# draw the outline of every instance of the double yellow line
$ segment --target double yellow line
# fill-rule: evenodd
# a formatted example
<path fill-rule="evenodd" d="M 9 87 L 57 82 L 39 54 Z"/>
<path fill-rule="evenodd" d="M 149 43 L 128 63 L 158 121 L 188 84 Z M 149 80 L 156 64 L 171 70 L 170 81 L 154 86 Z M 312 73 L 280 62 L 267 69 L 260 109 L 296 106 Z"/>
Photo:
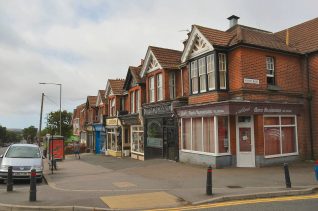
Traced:
<path fill-rule="evenodd" d="M 193 206 L 187 206 L 175 208 L 156 209 L 148 210 L 151 211 L 175 211 L 194 210 L 208 208 L 212 208 L 230 206 L 240 205 L 251 204 L 262 203 L 277 202 L 288 201 L 303 200 L 314 199 L 318 199 L 318 194 L 314 194 L 316 195 L 295 196 L 282 197 L 268 198 L 257 199 L 247 200 L 240 200 L 225 202 L 218 203 L 208 204 Z"/>

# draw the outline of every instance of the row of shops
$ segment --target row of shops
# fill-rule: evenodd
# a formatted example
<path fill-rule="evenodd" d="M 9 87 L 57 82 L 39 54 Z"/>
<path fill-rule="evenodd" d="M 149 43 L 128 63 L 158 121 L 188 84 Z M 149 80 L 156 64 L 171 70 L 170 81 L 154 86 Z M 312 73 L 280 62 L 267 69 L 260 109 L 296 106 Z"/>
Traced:
<path fill-rule="evenodd" d="M 95 146 L 101 150 L 95 153 L 101 153 L 104 146 L 106 155 L 118 157 L 130 156 L 135 159 L 143 160 L 145 159 L 160 158 L 202 165 L 207 165 L 211 164 L 215 167 L 233 166 L 246 167 L 262 166 L 284 161 L 290 161 L 298 159 L 298 134 L 299 128 L 297 122 L 303 121 L 301 116 L 302 104 L 291 104 L 240 102 L 226 102 L 187 106 L 173 107 L 173 102 L 165 102 L 152 105 L 144 105 L 143 110 L 143 118 L 139 113 L 123 115 L 115 118 L 107 118 L 105 122 L 106 126 L 95 127 Z"/>

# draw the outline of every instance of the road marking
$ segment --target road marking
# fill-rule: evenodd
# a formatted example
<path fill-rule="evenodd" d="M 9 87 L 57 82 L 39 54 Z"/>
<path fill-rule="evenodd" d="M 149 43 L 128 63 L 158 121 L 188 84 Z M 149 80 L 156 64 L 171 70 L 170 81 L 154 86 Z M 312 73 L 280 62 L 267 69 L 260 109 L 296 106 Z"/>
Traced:
<path fill-rule="evenodd" d="M 154 192 L 146 193 L 132 194 L 124 195 L 112 196 L 108 196 L 100 197 L 103 202 L 109 207 L 113 209 L 145 209 L 150 208 L 155 206 L 158 207 L 167 207 L 178 206 L 182 205 L 180 199 L 175 196 L 172 195 L 162 191 L 160 192 Z"/>
<path fill-rule="evenodd" d="M 227 202 L 223 202 L 210 204 L 201 205 L 193 206 L 188 206 L 175 208 L 167 209 L 153 209 L 150 211 L 173 211 L 190 210 L 194 210 L 208 208 L 222 207 L 229 206 L 241 205 L 250 204 L 262 203 L 277 202 L 286 201 L 303 200 L 314 199 L 318 199 L 318 194 L 314 194 L 316 195 L 295 196 L 280 197 L 272 198 L 250 199 L 252 200 L 239 200 Z"/>

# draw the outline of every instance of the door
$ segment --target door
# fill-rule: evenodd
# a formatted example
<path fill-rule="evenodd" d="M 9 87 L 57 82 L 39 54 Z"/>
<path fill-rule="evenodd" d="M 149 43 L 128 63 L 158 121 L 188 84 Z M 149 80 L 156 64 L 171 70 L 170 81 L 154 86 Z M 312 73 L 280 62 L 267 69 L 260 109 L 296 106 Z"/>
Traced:
<path fill-rule="evenodd" d="M 253 116 L 237 116 L 236 121 L 236 132 L 237 154 L 237 166 L 240 167 L 255 167 L 255 150 L 254 137 L 254 133 Z"/>
<path fill-rule="evenodd" d="M 176 129 L 173 127 L 165 127 L 164 130 L 164 158 L 171 160 L 178 161 L 178 139 L 176 136 Z"/>

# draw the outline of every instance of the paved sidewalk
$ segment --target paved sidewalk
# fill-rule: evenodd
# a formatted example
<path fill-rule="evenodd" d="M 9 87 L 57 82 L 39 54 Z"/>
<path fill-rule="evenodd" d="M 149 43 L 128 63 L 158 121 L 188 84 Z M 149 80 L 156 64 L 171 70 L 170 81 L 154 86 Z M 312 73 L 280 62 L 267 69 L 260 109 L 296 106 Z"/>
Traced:
<path fill-rule="evenodd" d="M 279 166 L 258 168 L 229 168 L 213 170 L 213 196 L 205 196 L 206 167 L 197 166 L 158 159 L 146 161 L 140 161 L 127 158 L 116 158 L 90 154 L 82 154 L 80 160 L 75 159 L 74 156 L 67 156 L 63 162 L 58 162 L 58 170 L 52 175 L 47 166 L 45 174 L 48 184 L 39 186 L 38 191 L 38 201 L 34 203 L 27 202 L 28 191 L 20 190 L 10 194 L 0 191 L 0 203 L 5 203 L 40 206 L 44 205 L 55 206 L 80 206 L 104 208 L 133 209 L 160 208 L 160 207 L 183 206 L 189 204 L 197 204 L 212 201 L 222 201 L 226 200 L 286 195 L 309 194 L 318 184 L 315 178 L 313 168 L 314 164 L 309 162 L 294 163 L 290 165 L 290 170 L 292 189 L 286 189 L 284 179 L 283 168 Z M 126 203 L 117 203 L 121 200 Z M 12 200 L 13 195 L 17 196 Z M 153 196 L 157 196 L 155 201 Z"/>

